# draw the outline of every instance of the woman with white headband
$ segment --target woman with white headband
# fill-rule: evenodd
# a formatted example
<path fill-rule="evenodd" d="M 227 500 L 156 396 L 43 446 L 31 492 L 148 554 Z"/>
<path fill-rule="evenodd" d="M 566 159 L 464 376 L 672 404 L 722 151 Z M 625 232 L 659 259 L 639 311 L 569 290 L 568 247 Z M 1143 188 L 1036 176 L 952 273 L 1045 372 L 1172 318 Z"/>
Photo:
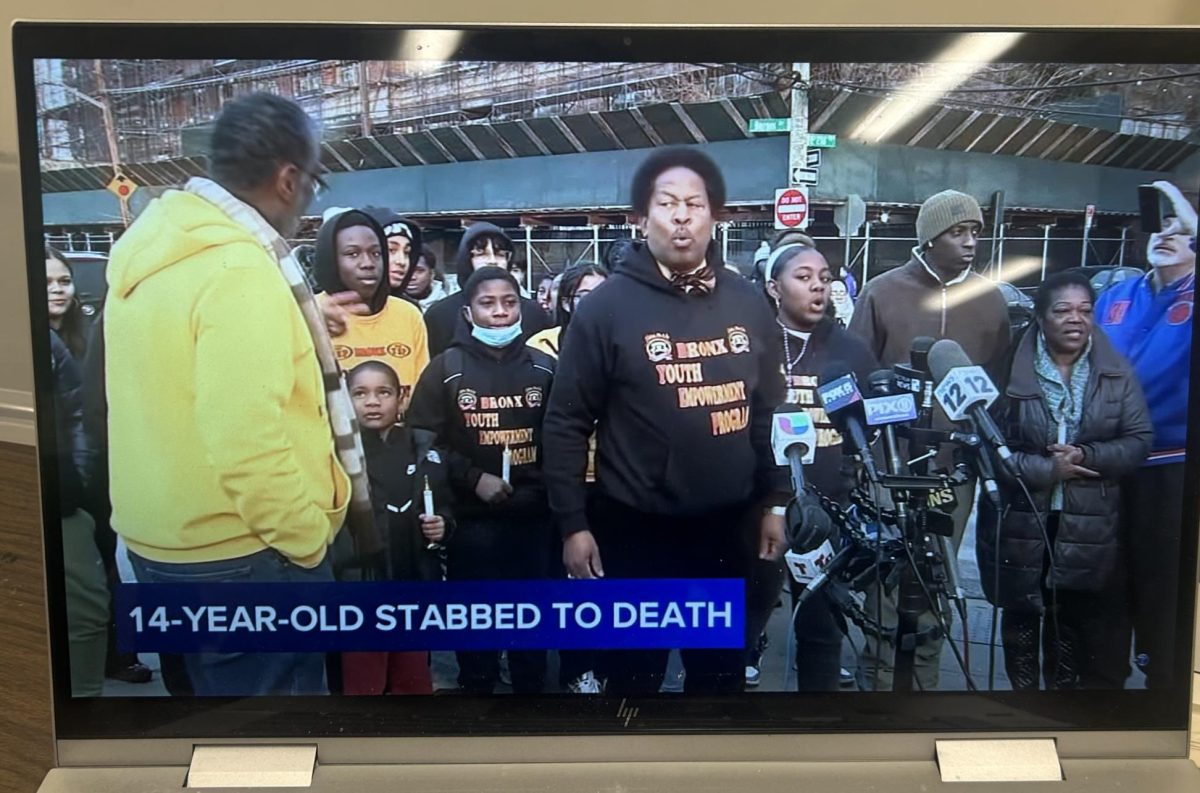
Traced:
<path fill-rule="evenodd" d="M 825 496 L 846 505 L 852 484 L 852 471 L 843 454 L 842 439 L 817 399 L 818 376 L 832 361 L 844 364 L 863 384 L 877 365 L 865 344 L 842 328 L 828 313 L 832 275 L 826 259 L 815 247 L 802 243 L 784 243 L 773 250 L 765 265 L 766 292 L 776 310 L 788 403 L 801 406 L 812 418 L 817 430 L 817 447 L 812 465 L 806 466 L 805 477 Z M 795 617 L 797 652 L 797 688 L 803 691 L 838 690 L 842 633 L 832 605 L 822 596 L 812 599 Z M 778 563 L 769 571 L 766 562 L 759 562 L 747 615 L 752 631 L 769 616 L 783 583 L 784 567 Z M 802 590 L 801 585 L 793 582 L 793 598 Z"/>

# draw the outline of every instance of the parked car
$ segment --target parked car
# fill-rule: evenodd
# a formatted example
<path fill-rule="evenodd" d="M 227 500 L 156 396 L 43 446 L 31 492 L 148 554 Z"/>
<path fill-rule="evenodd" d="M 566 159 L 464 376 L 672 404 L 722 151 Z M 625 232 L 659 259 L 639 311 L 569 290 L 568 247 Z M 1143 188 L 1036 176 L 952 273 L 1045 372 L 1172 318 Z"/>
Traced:
<path fill-rule="evenodd" d="M 1011 332 L 1014 338 L 1033 321 L 1034 313 L 1034 302 L 1031 297 L 1011 283 L 1000 281 L 995 284 L 1003 295 L 1007 305 Z"/>
<path fill-rule="evenodd" d="M 107 292 L 106 269 L 108 258 L 105 254 L 97 252 L 62 252 L 73 270 L 77 297 L 84 315 L 90 318 L 95 316 L 102 310 Z"/>
<path fill-rule="evenodd" d="M 1138 277 L 1144 274 L 1143 270 L 1134 267 L 1116 266 L 1088 266 L 1081 269 L 1088 277 L 1093 288 L 1098 295 L 1102 293 L 1112 286 L 1125 280 Z"/>

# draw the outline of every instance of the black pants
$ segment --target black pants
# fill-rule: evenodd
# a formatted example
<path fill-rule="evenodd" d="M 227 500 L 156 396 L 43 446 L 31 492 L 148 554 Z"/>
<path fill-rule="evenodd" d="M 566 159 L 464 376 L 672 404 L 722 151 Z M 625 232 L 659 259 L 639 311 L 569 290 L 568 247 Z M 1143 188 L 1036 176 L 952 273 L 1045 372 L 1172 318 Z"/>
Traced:
<path fill-rule="evenodd" d="M 830 601 L 827 591 L 819 591 L 795 614 L 794 625 L 796 652 L 797 691 L 838 691 L 841 665 L 841 652 L 843 636 L 843 629 L 837 615 L 837 607 Z M 795 601 L 804 590 L 803 586 L 792 581 L 792 607 L 795 608 Z"/>
<path fill-rule="evenodd" d="M 772 612 L 778 606 L 784 583 L 787 579 L 791 593 L 789 613 L 794 613 L 793 630 L 795 645 L 796 691 L 839 691 L 843 629 L 837 615 L 837 609 L 824 592 L 818 593 L 797 612 L 794 605 L 805 587 L 792 579 L 784 561 L 770 562 L 757 559 L 757 530 L 753 548 L 746 551 L 751 555 L 747 581 L 746 656 L 748 665 L 751 651 L 766 627 Z"/>
<path fill-rule="evenodd" d="M 1037 689 L 1040 681 L 1048 689 L 1094 688 L 1121 689 L 1129 672 L 1129 633 L 1128 600 L 1120 593 L 1096 593 L 1061 590 L 1057 594 L 1057 610 L 1052 604 L 1050 591 L 1045 593 L 1047 609 L 1044 614 L 1004 609 L 1001 625 L 1006 671 L 1014 690 Z M 1039 670 L 1039 649 L 1043 655 Z"/>
<path fill-rule="evenodd" d="M 1121 689 L 1129 673 L 1130 600 L 1122 586 L 1112 591 L 1096 592 L 1043 588 L 1044 613 L 1005 609 L 1001 620 L 1001 633 L 1007 675 L 1014 690 L 1038 688 L 1039 676 L 1047 689 L 1101 688 Z M 1047 515 L 1047 534 L 1052 546 L 1058 532 L 1060 513 L 1054 512 Z M 1043 560 L 1043 582 L 1049 572 L 1049 556 Z"/>
<path fill-rule="evenodd" d="M 588 516 L 607 578 L 745 578 L 745 555 L 740 538 L 746 521 L 754 518 L 750 504 L 717 510 L 698 516 L 681 517 L 646 514 L 601 496 L 596 498 Z M 681 654 L 686 673 L 684 691 L 689 694 L 737 693 L 744 689 L 744 647 L 728 649 L 681 649 Z M 614 695 L 641 695 L 657 693 L 664 679 L 669 650 L 609 650 L 601 662 L 609 675 L 606 693 Z"/>
<path fill-rule="evenodd" d="M 1146 674 L 1148 688 L 1161 689 L 1170 687 L 1176 648 L 1178 581 L 1184 482 L 1184 463 L 1144 467 L 1122 481 L 1123 515 L 1128 553 L 1135 654 L 1139 666 Z"/>
<path fill-rule="evenodd" d="M 523 518 L 501 516 L 461 517 L 449 542 L 447 551 L 447 579 L 453 581 L 484 580 L 543 580 L 549 577 L 552 539 L 549 517 Z M 497 651 L 457 651 L 456 656 L 459 668 L 459 685 L 470 693 L 491 694 L 499 677 L 499 660 Z M 507 652 L 514 694 L 541 694 L 545 683 L 546 650 Z"/>

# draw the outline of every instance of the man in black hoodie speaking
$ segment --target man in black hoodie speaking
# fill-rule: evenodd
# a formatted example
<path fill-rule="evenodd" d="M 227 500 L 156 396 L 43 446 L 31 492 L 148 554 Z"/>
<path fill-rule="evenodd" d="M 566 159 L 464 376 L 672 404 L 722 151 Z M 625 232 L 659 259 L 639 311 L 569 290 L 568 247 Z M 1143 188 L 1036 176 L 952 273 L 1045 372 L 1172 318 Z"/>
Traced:
<path fill-rule="evenodd" d="M 462 288 L 475 270 L 485 266 L 496 266 L 508 270 L 514 254 L 513 243 L 500 228 L 490 223 L 478 222 L 467 227 L 459 246 L 456 263 L 457 281 Z M 464 311 L 466 301 L 461 291 L 433 304 L 425 314 L 425 319 L 431 356 L 436 356 L 450 346 L 460 325 L 466 326 Z M 521 335 L 522 341 L 551 326 L 550 318 L 533 299 L 521 298 Z"/>
<path fill-rule="evenodd" d="M 545 419 L 545 483 L 564 542 L 564 564 L 574 578 L 745 578 L 742 538 L 747 530 L 759 531 L 761 556 L 778 556 L 783 550 L 783 519 L 777 506 L 787 501 L 785 473 L 775 465 L 770 447 L 771 414 L 783 397 L 778 330 L 759 290 L 707 257 L 716 213 L 724 207 L 725 187 L 721 173 L 709 157 L 695 149 L 673 147 L 656 150 L 641 164 L 632 181 L 631 204 L 646 242 L 631 249 L 620 269 L 575 312 Z M 683 649 L 688 693 L 737 692 L 744 684 L 743 651 Z M 610 653 L 608 693 L 644 694 L 657 692 L 664 676 L 667 650 L 636 650 Z M 585 488 L 589 436 L 597 432 L 596 481 L 593 503 L 586 503 Z"/>

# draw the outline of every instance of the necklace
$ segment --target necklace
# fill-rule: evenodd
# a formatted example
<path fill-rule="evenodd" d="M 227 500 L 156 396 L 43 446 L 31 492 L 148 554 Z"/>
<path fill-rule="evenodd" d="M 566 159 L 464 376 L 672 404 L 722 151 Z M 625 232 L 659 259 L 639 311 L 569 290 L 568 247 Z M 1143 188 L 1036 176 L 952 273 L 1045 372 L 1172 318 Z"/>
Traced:
<path fill-rule="evenodd" d="M 793 334 L 777 319 L 783 333 L 783 340 L 785 356 L 785 362 L 787 366 L 786 373 L 790 375 L 795 366 L 800 362 L 806 352 L 811 336 L 802 339 L 802 346 L 798 354 L 792 359 L 790 348 L 790 336 Z"/>

